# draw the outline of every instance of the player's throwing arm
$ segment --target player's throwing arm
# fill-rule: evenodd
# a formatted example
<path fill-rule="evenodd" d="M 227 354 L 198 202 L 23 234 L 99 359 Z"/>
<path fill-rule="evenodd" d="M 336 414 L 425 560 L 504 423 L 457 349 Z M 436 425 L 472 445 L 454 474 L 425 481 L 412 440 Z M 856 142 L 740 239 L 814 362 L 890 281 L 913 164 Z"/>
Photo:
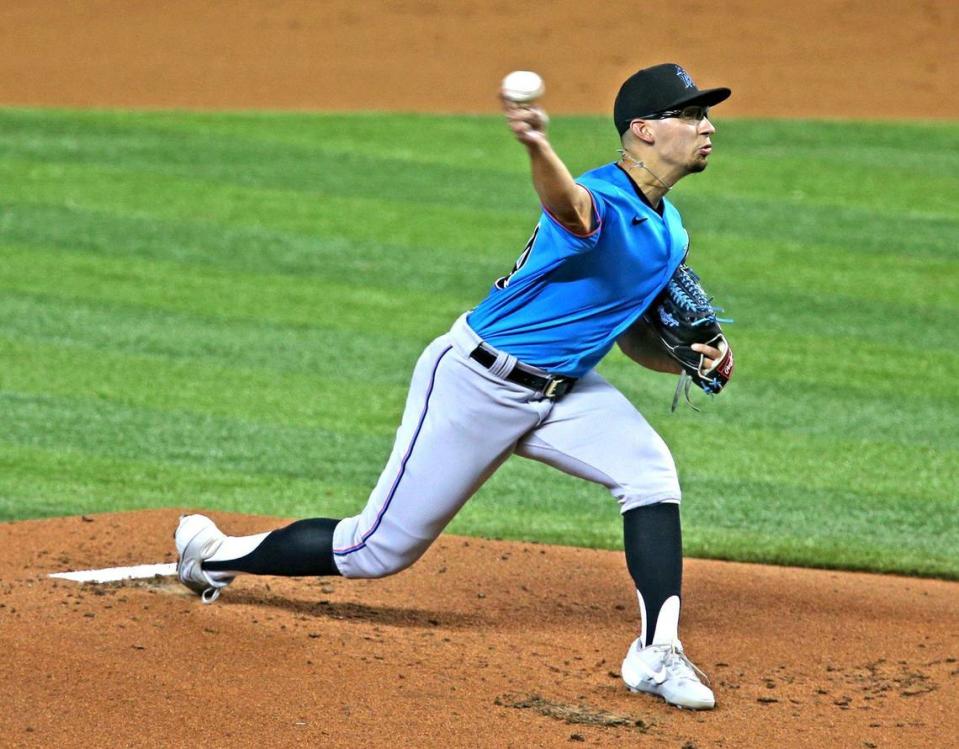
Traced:
<path fill-rule="evenodd" d="M 547 135 L 549 116 L 536 102 L 545 90 L 542 79 L 532 71 L 517 71 L 506 76 L 501 86 L 501 98 L 505 115 L 510 128 L 519 142 L 526 146 L 530 157 L 533 184 L 543 206 L 563 225 L 575 233 L 585 233 L 589 231 L 593 222 L 591 198 L 587 190 L 577 184 L 566 166 L 552 148 Z"/>

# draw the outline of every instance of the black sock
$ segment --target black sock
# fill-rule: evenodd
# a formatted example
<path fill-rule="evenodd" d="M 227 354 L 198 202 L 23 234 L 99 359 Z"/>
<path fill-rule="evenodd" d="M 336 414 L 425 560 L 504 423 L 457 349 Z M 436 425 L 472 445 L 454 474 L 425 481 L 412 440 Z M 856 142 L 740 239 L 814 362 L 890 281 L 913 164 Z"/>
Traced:
<path fill-rule="evenodd" d="M 333 548 L 333 531 L 339 520 L 323 518 L 316 518 L 297 521 L 286 527 L 268 534 L 261 544 L 249 554 L 238 559 L 203 563 L 203 569 L 214 571 L 237 571 L 260 575 L 305 576 L 340 575 L 334 561 Z"/>
<path fill-rule="evenodd" d="M 623 514 L 624 528 L 624 546 L 628 569 L 636 587 L 642 597 L 646 610 L 645 646 L 653 640 L 660 611 L 665 601 L 672 596 L 681 597 L 682 575 L 682 542 L 679 505 L 675 503 L 659 503 L 635 508 Z"/>

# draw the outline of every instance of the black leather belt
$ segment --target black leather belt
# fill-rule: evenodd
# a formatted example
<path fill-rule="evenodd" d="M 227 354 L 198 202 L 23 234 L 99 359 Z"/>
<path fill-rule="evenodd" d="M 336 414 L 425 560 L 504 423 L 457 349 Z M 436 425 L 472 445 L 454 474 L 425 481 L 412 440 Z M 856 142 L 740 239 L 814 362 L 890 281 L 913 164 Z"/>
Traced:
<path fill-rule="evenodd" d="M 574 388 L 577 379 L 560 375 L 542 375 L 530 370 L 528 366 L 518 362 L 511 371 L 502 378 L 535 391 L 538 397 L 545 399 L 557 400 Z M 484 344 L 481 344 L 471 352 L 470 357 L 488 369 L 494 365 L 497 359 L 497 354 Z"/>

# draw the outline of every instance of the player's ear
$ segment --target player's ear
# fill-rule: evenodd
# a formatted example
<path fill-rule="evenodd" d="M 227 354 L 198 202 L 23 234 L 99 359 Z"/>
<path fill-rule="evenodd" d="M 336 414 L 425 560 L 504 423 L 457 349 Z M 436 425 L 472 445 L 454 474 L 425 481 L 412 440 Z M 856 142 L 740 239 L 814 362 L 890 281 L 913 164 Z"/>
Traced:
<path fill-rule="evenodd" d="M 629 132 L 637 139 L 647 144 L 653 144 L 655 141 L 655 137 L 647 121 L 636 119 L 631 122 Z"/>

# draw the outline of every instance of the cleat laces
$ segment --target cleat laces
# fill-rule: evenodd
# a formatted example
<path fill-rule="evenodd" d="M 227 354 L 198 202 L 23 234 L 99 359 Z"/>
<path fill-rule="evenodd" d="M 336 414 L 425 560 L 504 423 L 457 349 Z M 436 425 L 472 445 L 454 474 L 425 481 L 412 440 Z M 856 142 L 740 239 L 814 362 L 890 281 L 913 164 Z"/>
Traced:
<path fill-rule="evenodd" d="M 688 679 L 700 681 L 709 685 L 709 680 L 705 673 L 692 663 L 681 649 L 677 648 L 677 644 L 675 642 L 667 647 L 668 651 L 663 661 L 663 665 L 669 675 L 682 679 Z"/>

